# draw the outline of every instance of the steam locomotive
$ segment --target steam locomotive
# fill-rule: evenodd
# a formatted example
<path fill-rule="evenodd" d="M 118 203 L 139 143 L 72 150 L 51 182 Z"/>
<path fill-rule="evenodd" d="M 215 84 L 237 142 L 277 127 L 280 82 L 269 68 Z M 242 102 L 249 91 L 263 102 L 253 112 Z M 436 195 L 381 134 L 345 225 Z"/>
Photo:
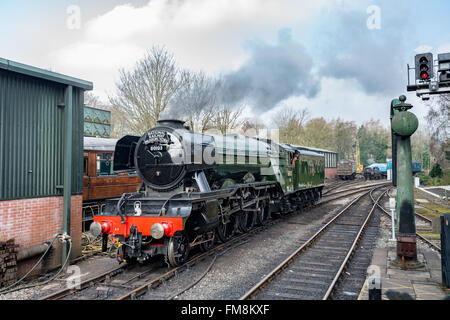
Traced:
<path fill-rule="evenodd" d="M 107 200 L 104 210 L 95 217 L 90 229 L 93 234 L 103 235 L 103 250 L 106 250 L 107 237 L 113 235 L 118 241 L 117 260 L 142 262 L 161 253 L 172 267 L 185 263 L 191 249 L 197 246 L 203 251 L 210 250 L 215 241 L 226 242 L 236 233 L 247 232 L 257 224 L 264 224 L 270 219 L 291 211 L 311 205 L 320 199 L 324 183 L 324 156 L 294 145 L 277 143 L 268 139 L 243 137 L 235 134 L 218 135 L 195 133 L 178 120 L 159 120 L 157 126 L 147 131 L 142 137 L 126 136 L 118 141 L 115 148 L 114 171 L 136 171 L 144 183 L 135 193 L 125 193 L 119 198 Z"/>

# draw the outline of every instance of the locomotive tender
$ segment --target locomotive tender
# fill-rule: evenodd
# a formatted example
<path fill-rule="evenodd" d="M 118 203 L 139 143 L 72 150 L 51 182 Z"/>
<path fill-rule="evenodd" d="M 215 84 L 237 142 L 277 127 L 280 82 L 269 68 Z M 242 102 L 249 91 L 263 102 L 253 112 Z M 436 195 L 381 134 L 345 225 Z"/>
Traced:
<path fill-rule="evenodd" d="M 112 235 L 118 239 L 117 257 L 119 261 L 144 261 L 155 255 L 163 254 L 170 265 L 175 266 L 182 264 L 187 259 L 190 249 L 197 245 L 203 251 L 209 250 L 216 241 L 225 242 L 238 232 L 248 232 L 255 224 L 264 224 L 272 217 L 310 205 L 319 200 L 324 184 L 324 156 L 314 152 L 300 149 L 288 144 L 276 143 L 267 139 L 245 137 L 234 134 L 215 135 L 195 133 L 178 120 L 159 120 L 157 126 L 147 131 L 142 137 L 125 136 L 116 143 L 114 171 L 136 171 L 143 181 L 141 188 L 135 193 L 125 193 L 120 198 L 107 200 L 104 210 L 94 217 L 94 221 L 91 225 L 91 232 L 98 235 L 103 234 L 103 249 L 106 250 L 107 236 Z"/>

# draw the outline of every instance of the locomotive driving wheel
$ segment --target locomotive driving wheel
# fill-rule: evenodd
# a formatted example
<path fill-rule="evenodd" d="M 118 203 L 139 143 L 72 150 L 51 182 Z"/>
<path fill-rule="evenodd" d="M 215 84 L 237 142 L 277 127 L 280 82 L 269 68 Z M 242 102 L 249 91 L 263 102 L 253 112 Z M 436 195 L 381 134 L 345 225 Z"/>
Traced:
<path fill-rule="evenodd" d="M 245 233 L 251 230 L 255 224 L 256 220 L 256 211 L 241 211 L 239 214 L 239 229 L 244 233 Z"/>
<path fill-rule="evenodd" d="M 318 190 L 314 190 L 316 191 L 313 191 L 314 197 L 314 203 L 318 201 L 320 198 L 320 192 Z"/>
<path fill-rule="evenodd" d="M 203 235 L 203 239 L 207 241 L 206 242 L 202 242 L 199 246 L 200 246 L 200 250 L 203 252 L 209 251 L 214 245 L 214 243 L 215 235 L 213 231 L 212 232 L 206 233 Z"/>
<path fill-rule="evenodd" d="M 261 202 L 260 206 L 259 207 L 259 212 L 257 212 L 257 223 L 260 225 L 265 225 L 270 218 L 271 217 L 270 204 L 267 202 Z"/>
<path fill-rule="evenodd" d="M 236 220 L 235 215 L 232 215 L 227 218 L 224 216 L 222 206 L 219 206 L 219 224 L 216 229 L 216 233 L 218 240 L 222 243 L 224 243 L 231 239 L 235 233 L 236 229 Z"/>
<path fill-rule="evenodd" d="M 242 209 L 241 211 L 237 213 L 238 225 L 239 230 L 244 233 L 248 232 L 252 229 L 256 222 L 256 217 L 257 213 L 256 209 Z M 255 196 L 250 188 L 240 189 L 241 195 L 241 200 L 240 202 L 241 208 L 244 207 L 244 203 L 251 199 Z"/>
<path fill-rule="evenodd" d="M 168 244 L 167 253 L 167 257 L 170 265 L 174 267 L 179 266 L 186 262 L 189 254 L 190 248 L 189 241 L 185 233 L 180 233 L 175 235 L 171 239 L 170 237 Z"/>

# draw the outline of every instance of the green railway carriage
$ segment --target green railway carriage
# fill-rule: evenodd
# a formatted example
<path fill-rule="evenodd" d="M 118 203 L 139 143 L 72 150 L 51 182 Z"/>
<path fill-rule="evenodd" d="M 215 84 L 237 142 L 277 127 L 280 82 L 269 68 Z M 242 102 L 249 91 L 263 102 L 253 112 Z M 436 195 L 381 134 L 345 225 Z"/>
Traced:
<path fill-rule="evenodd" d="M 318 153 L 298 148 L 294 146 L 258 138 L 250 138 L 234 134 L 218 135 L 196 133 L 189 130 L 181 120 L 162 120 L 156 127 L 149 130 L 141 137 L 126 136 L 118 141 L 115 149 L 114 170 L 136 170 L 144 183 L 138 192 L 124 195 L 119 199 L 107 200 L 104 211 L 95 217 L 91 229 L 94 234 L 103 234 L 105 244 L 108 235 L 116 236 L 120 244 L 118 255 L 121 260 L 133 260 L 142 261 L 158 254 L 164 254 L 172 266 L 181 265 L 187 258 L 190 248 L 198 245 L 201 250 L 208 250 L 216 241 L 225 242 L 238 232 L 247 232 L 257 224 L 264 224 L 271 218 L 311 205 L 320 199 L 324 181 L 324 156 Z"/>
<path fill-rule="evenodd" d="M 303 190 L 314 188 L 322 188 L 324 185 L 324 179 L 325 175 L 324 170 L 324 165 L 325 161 L 324 156 L 315 152 L 299 149 L 292 145 L 284 144 L 280 144 L 287 152 L 286 171 L 289 177 L 292 176 L 290 180 L 293 185 L 289 185 L 289 189 L 294 191 Z M 292 171 L 292 175 L 288 173 Z"/>

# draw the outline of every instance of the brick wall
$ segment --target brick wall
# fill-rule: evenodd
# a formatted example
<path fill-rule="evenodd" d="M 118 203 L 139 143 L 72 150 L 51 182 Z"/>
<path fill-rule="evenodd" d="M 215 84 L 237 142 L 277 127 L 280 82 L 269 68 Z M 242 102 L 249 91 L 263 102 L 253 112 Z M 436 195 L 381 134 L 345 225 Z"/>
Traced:
<path fill-rule="evenodd" d="M 17 200 L 0 201 L 0 241 L 6 240 L 14 238 L 19 250 L 41 244 L 46 241 L 51 241 L 56 233 L 62 233 L 63 197 L 46 197 L 42 198 L 21 199 Z M 81 254 L 81 232 L 82 210 L 82 195 L 73 195 L 71 198 L 71 232 L 73 246 L 72 251 L 71 258 L 75 258 Z M 61 247 L 58 242 L 38 270 L 43 268 L 48 269 L 54 268 L 61 264 Z M 19 275 L 27 271 L 37 260 L 38 257 L 26 260 L 19 264 Z"/>
<path fill-rule="evenodd" d="M 331 179 L 329 178 L 335 178 L 337 175 L 337 168 L 325 168 L 325 178 Z"/>

